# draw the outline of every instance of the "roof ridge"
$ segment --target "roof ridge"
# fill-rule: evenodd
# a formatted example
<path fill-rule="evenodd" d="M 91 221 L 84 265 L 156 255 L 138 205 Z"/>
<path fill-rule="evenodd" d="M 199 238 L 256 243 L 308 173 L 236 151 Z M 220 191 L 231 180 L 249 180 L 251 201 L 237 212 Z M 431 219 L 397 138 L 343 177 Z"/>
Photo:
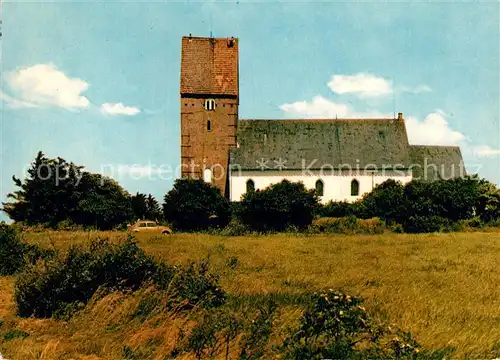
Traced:
<path fill-rule="evenodd" d="M 460 149 L 460 146 L 458 145 L 419 145 L 409 144 L 410 147 L 430 148 L 443 148 L 456 149 Z"/>
<path fill-rule="evenodd" d="M 347 121 L 390 121 L 399 120 L 396 118 L 326 118 L 300 119 L 297 118 L 293 119 L 239 119 L 239 121 L 261 121 L 292 122 L 326 122 Z"/>

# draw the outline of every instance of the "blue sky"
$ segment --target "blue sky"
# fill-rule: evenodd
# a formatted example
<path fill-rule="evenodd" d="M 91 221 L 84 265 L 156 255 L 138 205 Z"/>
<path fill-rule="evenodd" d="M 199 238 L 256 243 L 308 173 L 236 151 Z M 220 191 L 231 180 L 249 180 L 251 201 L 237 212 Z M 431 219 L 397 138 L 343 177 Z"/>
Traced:
<path fill-rule="evenodd" d="M 151 193 L 160 199 L 172 184 L 174 177 L 157 173 L 158 168 L 175 170 L 180 161 L 179 77 L 181 36 L 191 34 L 195 36 L 238 37 L 240 41 L 240 118 L 254 118 L 390 116 L 395 112 L 404 112 L 411 144 L 460 145 L 468 169 L 500 184 L 499 65 L 499 6 L 497 2 L 469 3 L 376 2 L 362 3 L 295 2 L 291 3 L 235 2 L 90 2 L 7 2 L 3 4 L 0 100 L 1 106 L 1 173 L 0 192 L 3 198 L 14 189 L 11 175 L 20 176 L 40 149 L 50 157 L 59 156 L 85 166 L 91 171 L 112 173 L 128 191 Z"/>

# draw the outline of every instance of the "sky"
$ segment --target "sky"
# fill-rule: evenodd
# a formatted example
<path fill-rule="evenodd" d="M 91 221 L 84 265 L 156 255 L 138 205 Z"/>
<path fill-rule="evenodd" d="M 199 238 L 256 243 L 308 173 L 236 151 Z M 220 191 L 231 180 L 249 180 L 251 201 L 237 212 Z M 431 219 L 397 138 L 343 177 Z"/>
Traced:
<path fill-rule="evenodd" d="M 160 200 L 171 187 L 180 167 L 180 108 L 179 85 L 181 36 L 239 37 L 240 118 L 261 118 L 270 119 L 336 117 L 391 117 L 400 112 L 404 113 L 410 144 L 460 145 L 467 170 L 500 185 L 499 58 L 499 4 L 495 2 L 326 2 L 312 1 L 290 2 L 166 2 L 150 1 L 20 2 L 2 2 L 0 105 L 0 142 L 1 159 L 0 196 L 4 202 L 7 194 L 15 189 L 11 175 L 22 177 L 40 149 L 50 158 L 60 157 L 117 179 L 129 192 L 151 193 Z"/>

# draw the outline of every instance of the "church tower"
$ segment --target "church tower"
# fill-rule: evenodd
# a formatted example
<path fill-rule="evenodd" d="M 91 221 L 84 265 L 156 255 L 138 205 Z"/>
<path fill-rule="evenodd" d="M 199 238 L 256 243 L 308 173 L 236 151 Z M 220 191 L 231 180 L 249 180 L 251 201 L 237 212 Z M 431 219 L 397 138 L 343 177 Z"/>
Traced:
<path fill-rule="evenodd" d="M 238 115 L 239 94 L 238 73 L 238 40 L 234 38 L 215 38 L 191 37 L 182 37 L 181 71 L 180 86 L 181 108 L 181 153 L 182 177 L 188 177 L 201 178 L 219 187 L 222 193 L 228 196 L 229 183 L 229 150 L 236 145 L 236 131 Z"/>

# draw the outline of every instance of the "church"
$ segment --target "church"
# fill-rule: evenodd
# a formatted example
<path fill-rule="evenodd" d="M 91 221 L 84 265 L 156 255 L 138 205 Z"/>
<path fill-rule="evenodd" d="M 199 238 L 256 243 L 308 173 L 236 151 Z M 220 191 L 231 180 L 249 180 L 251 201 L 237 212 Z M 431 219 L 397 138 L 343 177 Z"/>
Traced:
<path fill-rule="evenodd" d="M 393 118 L 367 119 L 294 119 L 288 120 L 260 119 L 239 119 L 238 110 L 240 100 L 239 93 L 238 38 L 182 37 L 180 85 L 181 115 L 181 176 L 199 178 L 220 188 L 221 192 L 231 201 L 239 201 L 246 192 L 262 189 L 286 179 L 294 182 L 301 181 L 308 189 L 314 189 L 321 202 L 336 201 L 355 201 L 389 178 L 406 184 L 413 179 L 428 181 L 458 177 L 466 174 L 459 146 L 441 146 L 410 145 L 402 112 Z"/>

